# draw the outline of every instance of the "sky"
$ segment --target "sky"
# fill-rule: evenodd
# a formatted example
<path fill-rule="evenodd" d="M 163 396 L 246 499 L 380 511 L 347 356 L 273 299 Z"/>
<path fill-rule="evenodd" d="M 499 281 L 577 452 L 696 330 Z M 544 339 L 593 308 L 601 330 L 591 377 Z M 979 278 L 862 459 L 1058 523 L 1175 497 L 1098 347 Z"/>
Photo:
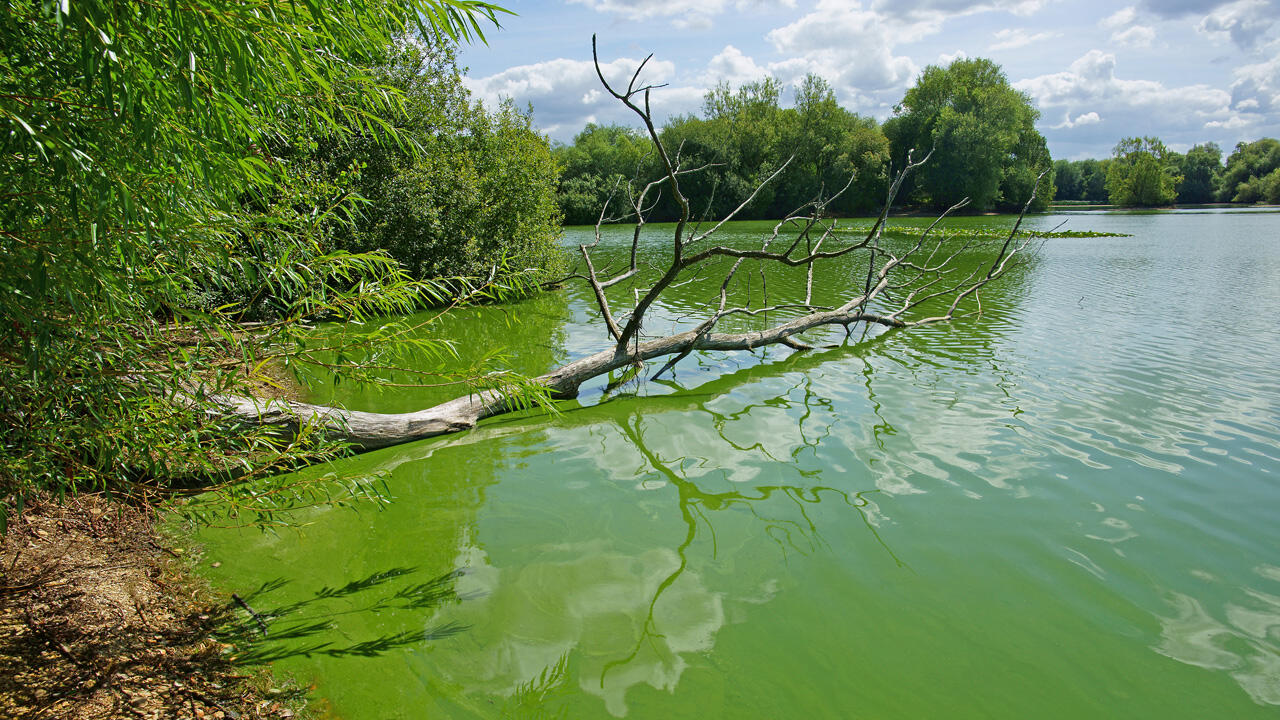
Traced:
<path fill-rule="evenodd" d="M 532 106 L 535 125 L 554 140 L 568 143 L 589 122 L 637 125 L 636 118 L 602 90 L 591 63 L 591 36 L 596 33 L 607 78 L 629 77 L 641 60 L 653 54 L 641 78 L 664 87 L 653 92 L 654 115 L 660 122 L 673 115 L 700 114 L 703 94 L 722 80 L 735 86 L 770 75 L 783 83 L 783 105 L 790 105 L 794 85 L 810 71 L 827 79 L 843 107 L 884 121 L 927 65 L 944 65 L 959 57 L 987 57 L 1000 64 L 1012 85 L 1027 94 L 1042 114 L 1038 126 L 1056 160 L 1107 156 L 1122 137 L 1155 135 L 1178 152 L 1212 140 L 1228 154 L 1237 142 L 1280 136 L 1280 0 L 1137 0 L 1134 4 L 1085 0 L 650 0 L 498 0 L 517 15 L 501 15 L 502 29 L 486 32 L 488 43 L 468 46 L 459 54 L 471 92 L 491 106 L 508 96 L 521 107 Z"/>

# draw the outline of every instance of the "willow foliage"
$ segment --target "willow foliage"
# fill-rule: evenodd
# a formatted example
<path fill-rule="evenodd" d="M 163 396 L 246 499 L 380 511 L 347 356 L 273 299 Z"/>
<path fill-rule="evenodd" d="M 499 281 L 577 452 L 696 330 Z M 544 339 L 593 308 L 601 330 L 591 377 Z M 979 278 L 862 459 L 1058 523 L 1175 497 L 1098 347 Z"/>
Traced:
<path fill-rule="evenodd" d="M 144 492 L 192 479 L 266 472 L 340 452 L 308 430 L 288 439 L 219 423 L 211 411 L 215 396 L 271 381 L 263 372 L 272 358 L 305 357 L 301 321 L 315 317 L 364 320 L 415 308 L 425 300 L 446 301 L 439 283 L 414 282 L 386 254 L 331 252 L 326 239 L 353 216 L 352 200 L 338 183 L 301 176 L 267 150 L 301 136 L 361 135 L 397 145 L 401 137 L 387 120 L 403 110 L 403 93 L 365 72 L 395 39 L 411 32 L 471 40 L 503 10 L 487 3 L 467 0 L 184 0 L 178 3 L 119 0 L 11 0 L 0 5 L 0 347 L 0 495 L 15 505 L 33 487 L 63 492 L 88 488 Z M 420 353 L 440 350 L 420 342 Z"/>
<path fill-rule="evenodd" d="M 491 112 L 473 99 L 462 80 L 452 44 L 407 38 L 388 49 L 388 57 L 372 70 L 404 96 L 404 112 L 395 118 L 398 132 L 413 148 L 390 146 L 364 134 L 349 138 L 328 138 L 316 144 L 313 153 L 320 177 L 349 176 L 349 182 L 369 204 L 350 232 L 338 238 L 339 246 L 352 251 L 382 249 L 397 258 L 414 277 L 435 277 L 446 274 L 488 275 L 496 258 L 504 258 L 509 266 L 555 276 L 563 274 L 563 250 L 557 245 L 562 220 L 555 198 L 557 169 L 547 140 L 532 127 L 530 115 L 517 110 L 509 99 Z"/>
<path fill-rule="evenodd" d="M 1176 199 L 1179 186 L 1183 179 L 1178 172 L 1178 163 L 1164 144 L 1156 137 L 1132 137 L 1122 139 L 1114 148 L 1112 161 L 1108 164 L 1106 184 L 1111 204 L 1126 207 L 1171 205 Z"/>
<path fill-rule="evenodd" d="M 985 58 L 961 58 L 944 67 L 928 65 L 884 126 L 892 145 L 895 163 L 904 163 L 909 151 L 919 160 L 932 150 L 930 159 L 907 185 L 916 200 L 942 210 L 968 197 L 972 209 L 1016 211 L 1039 186 L 1031 211 L 1043 210 L 1055 194 L 1051 173 L 1042 177 L 1040 173 L 1053 165 L 1044 137 L 1034 128 L 1040 114 L 1026 94 L 1013 88 L 999 65 Z"/>

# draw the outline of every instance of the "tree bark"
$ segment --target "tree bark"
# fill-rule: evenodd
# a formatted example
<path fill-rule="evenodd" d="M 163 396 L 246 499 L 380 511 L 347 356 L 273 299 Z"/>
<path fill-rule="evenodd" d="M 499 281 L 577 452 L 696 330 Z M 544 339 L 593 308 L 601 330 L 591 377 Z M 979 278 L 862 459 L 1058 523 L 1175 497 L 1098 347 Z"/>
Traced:
<path fill-rule="evenodd" d="M 277 427 L 295 433 L 308 423 L 319 426 L 329 436 L 361 450 L 368 450 L 471 429 L 481 420 L 513 410 L 517 407 L 501 391 L 485 390 L 463 396 L 422 410 L 406 413 L 380 413 L 357 411 L 285 400 L 265 400 L 241 397 L 224 397 L 217 401 L 222 416 L 252 425 Z M 902 326 L 902 322 L 864 313 L 832 311 L 804 316 L 767 330 L 743 333 L 703 333 L 693 330 L 640 343 L 631 352 L 619 354 L 614 349 L 604 350 L 562 366 L 535 379 L 559 399 L 576 397 L 580 385 L 593 378 L 658 357 L 687 354 L 696 350 L 748 350 L 782 342 L 794 335 L 824 325 L 848 325 L 858 322 L 871 322 L 893 327 Z"/>

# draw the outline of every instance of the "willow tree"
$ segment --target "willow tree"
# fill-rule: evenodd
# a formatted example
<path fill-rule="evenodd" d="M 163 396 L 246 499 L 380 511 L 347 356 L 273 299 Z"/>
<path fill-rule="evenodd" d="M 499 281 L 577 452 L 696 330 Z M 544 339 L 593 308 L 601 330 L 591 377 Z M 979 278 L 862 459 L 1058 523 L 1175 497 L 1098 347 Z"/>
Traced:
<path fill-rule="evenodd" d="M 634 113 L 645 129 L 661 170 L 650 182 L 635 181 L 620 189 L 598 215 L 595 242 L 578 246 L 579 268 L 568 280 L 584 282 L 594 296 L 605 346 L 533 380 L 556 397 L 574 397 L 587 380 L 619 371 L 623 377 L 659 376 L 700 351 L 749 351 L 776 343 L 803 352 L 828 339 L 809 336 L 826 328 L 843 328 L 845 340 L 873 326 L 900 332 L 979 313 L 983 291 L 1023 261 L 1035 238 L 1020 231 L 1021 217 L 1007 235 L 994 240 L 971 235 L 956 237 L 944 231 L 940 221 L 969 202 L 962 197 L 928 228 L 905 239 L 886 236 L 890 208 L 907 178 L 930 160 L 909 158 L 890 183 L 878 218 L 867 233 L 845 233 L 827 211 L 844 190 L 816 196 L 775 224 L 753 247 L 716 243 L 717 234 L 787 169 L 785 162 L 723 217 L 703 222 L 683 189 L 686 180 L 708 170 L 708 165 L 690 165 L 677 148 L 668 147 L 653 120 L 650 97 L 655 88 L 639 81 L 646 59 L 622 88 L 606 80 L 596 57 L 596 71 L 605 92 Z M 470 429 L 480 420 L 512 410 L 522 398 L 501 388 L 470 393 L 420 411 L 397 414 L 362 412 L 291 402 L 224 397 L 225 412 L 248 423 L 294 430 L 319 427 L 359 448 L 374 448 Z M 665 335 L 652 333 L 651 314 L 671 289 L 696 281 L 707 290 L 701 312 L 686 317 L 684 330 Z M 792 270 L 806 278 L 802 296 L 770 299 L 768 292 L 744 292 L 743 283 L 758 265 Z M 625 220 L 633 224 L 628 266 L 602 268 L 593 253 L 601 241 L 600 225 Z M 654 231 L 665 236 L 663 259 L 657 267 L 644 267 L 638 258 L 641 245 L 651 246 L 649 221 L 662 191 L 680 208 L 676 223 Z M 816 287 L 819 264 L 850 261 L 857 270 L 839 287 Z M 1033 204 L 1039 175 L 1022 210 Z"/>
<path fill-rule="evenodd" d="M 1042 209 L 1054 196 L 1052 174 L 1043 172 L 1052 164 L 1045 140 L 1034 127 L 1040 115 L 1028 96 L 1011 86 L 999 65 L 985 58 L 957 59 L 946 67 L 928 66 L 883 127 L 892 144 L 895 161 L 902 163 L 909 149 L 935 149 L 928 167 L 923 167 L 906 190 L 917 191 L 918 199 L 941 210 L 967 197 L 975 209 L 1016 208 L 1035 190 L 1039 199 L 1032 209 Z"/>
<path fill-rule="evenodd" d="M 396 89 L 403 97 L 404 112 L 392 117 L 403 143 L 396 147 L 359 130 L 332 138 L 302 138 L 316 149 L 310 153 L 321 176 L 359 194 L 366 206 L 350 232 L 338 235 L 337 246 L 352 251 L 384 250 L 403 265 L 413 277 L 426 278 L 461 274 L 486 276 L 496 258 L 505 258 L 509 266 L 552 274 L 560 272 L 563 253 L 557 245 L 562 221 L 555 201 L 557 172 L 547 139 L 532 127 L 532 117 L 507 100 L 490 110 L 474 99 L 464 83 L 453 43 L 415 36 L 405 38 L 388 48 L 386 59 L 370 69 L 378 80 Z"/>
<path fill-rule="evenodd" d="M 186 477 L 265 471 L 333 453 L 340 447 L 305 432 L 286 441 L 251 428 L 209 420 L 210 397 L 246 390 L 261 375 L 263 354 L 301 349 L 298 323 L 306 317 L 357 318 L 414 308 L 438 286 L 412 282 L 385 254 L 328 253 L 322 240 L 353 209 L 346 189 L 299 176 L 269 150 L 290 138 L 359 132 L 395 144 L 398 135 L 387 119 L 402 111 L 402 94 L 364 72 L 396 37 L 412 32 L 461 39 L 479 38 L 502 9 L 477 0 L 186 0 L 179 4 L 117 0 L 11 0 L 0 5 L 0 289 L 0 517 L 32 489 L 69 492 L 87 488 L 145 492 Z M 254 313 L 267 319 L 250 332 L 240 323 Z"/>
<path fill-rule="evenodd" d="M 1106 185 L 1111 203 L 1121 207 L 1171 205 L 1177 197 L 1178 188 L 1183 179 L 1179 172 L 1178 164 L 1168 149 L 1157 137 L 1132 137 L 1123 139 L 1114 147 L 1112 161 L 1108 164 Z"/>
<path fill-rule="evenodd" d="M 1179 203 L 1211 203 L 1220 184 L 1223 168 L 1221 149 L 1216 143 L 1209 142 L 1194 146 L 1180 158 L 1179 167 L 1183 180 L 1178 189 L 1177 199 Z"/>
<path fill-rule="evenodd" d="M 1227 161 L 1218 192 L 1218 201 L 1241 202 L 1253 202 L 1264 201 L 1274 203 L 1280 202 L 1280 141 L 1273 138 L 1263 138 L 1249 143 L 1241 142 L 1237 144 Z"/>
<path fill-rule="evenodd" d="M 831 209 L 835 215 L 875 214 L 888 186 L 889 141 L 874 118 L 860 116 L 840 106 L 829 83 L 818 75 L 808 74 L 795 88 L 795 110 L 782 112 L 783 129 L 780 145 L 795 156 L 788 171 L 781 180 L 783 185 L 773 205 L 780 213 L 802 205 L 820 188 L 840 188 L 851 176 L 854 182 Z"/>

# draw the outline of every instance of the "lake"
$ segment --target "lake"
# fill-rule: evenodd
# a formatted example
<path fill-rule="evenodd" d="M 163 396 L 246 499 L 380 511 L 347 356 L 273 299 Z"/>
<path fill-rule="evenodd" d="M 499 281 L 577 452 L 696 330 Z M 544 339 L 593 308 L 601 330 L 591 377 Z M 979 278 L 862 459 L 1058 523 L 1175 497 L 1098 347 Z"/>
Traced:
<path fill-rule="evenodd" d="M 246 660 L 268 661 L 307 684 L 341 718 L 629 717 L 634 718 L 888 718 L 1277 717 L 1280 705 L 1280 213 L 1256 210 L 1062 213 L 1031 218 L 1032 227 L 1124 233 L 1130 237 L 1049 239 L 1028 264 L 983 298 L 983 315 L 910 331 L 876 333 L 845 347 L 798 352 L 779 346 L 752 353 L 706 353 L 683 360 L 673 375 L 606 390 L 600 378 L 559 413 L 498 417 L 467 433 L 377 451 L 304 473 L 379 476 L 394 502 L 300 510 L 297 529 L 203 528 L 201 573 L 272 618 L 266 638 L 251 630 Z M 458 340 L 464 355 L 505 348 L 507 366 L 532 375 L 607 346 L 587 288 L 572 287 L 510 306 L 464 309 L 432 326 L 432 333 Z M 369 410 L 404 411 L 441 398 L 440 391 L 339 387 L 316 396 Z M 694 282 L 679 289 L 648 324 L 654 333 L 687 325 L 709 288 Z M 725 242 L 754 242 L 770 225 L 740 222 L 727 228 Z M 818 277 L 822 288 L 839 287 L 856 269 L 835 263 Z M 627 240 L 621 229 L 607 234 L 601 252 L 620 262 Z M 1011 218 L 958 218 L 955 228 L 1010 224 Z M 770 278 L 776 297 L 794 293 L 798 280 Z M 584 241 L 588 231 L 569 228 L 566 242 Z M 661 253 L 661 231 L 642 254 Z M 812 337 L 840 341 L 841 328 Z"/>

